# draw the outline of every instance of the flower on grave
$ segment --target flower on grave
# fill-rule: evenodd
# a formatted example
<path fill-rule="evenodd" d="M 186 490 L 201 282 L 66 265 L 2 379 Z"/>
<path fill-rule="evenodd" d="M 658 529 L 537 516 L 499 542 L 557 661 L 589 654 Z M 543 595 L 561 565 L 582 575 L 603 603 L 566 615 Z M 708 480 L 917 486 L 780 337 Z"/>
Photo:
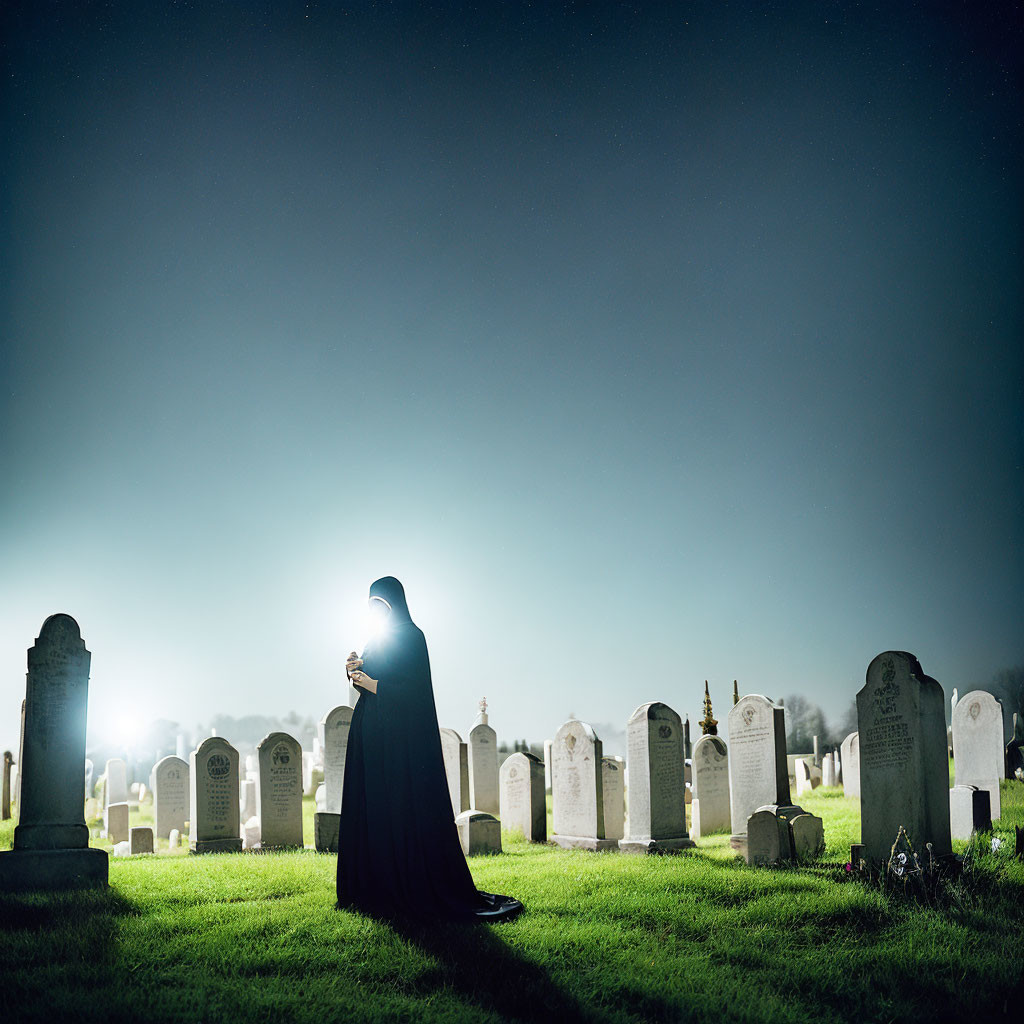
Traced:
<path fill-rule="evenodd" d="M 993 837 L 991 841 L 991 852 L 996 853 L 1002 845 L 1002 839 L 999 837 Z"/>
<path fill-rule="evenodd" d="M 846 862 L 844 866 L 844 870 L 849 874 L 852 870 L 852 863 L 850 862 Z"/>

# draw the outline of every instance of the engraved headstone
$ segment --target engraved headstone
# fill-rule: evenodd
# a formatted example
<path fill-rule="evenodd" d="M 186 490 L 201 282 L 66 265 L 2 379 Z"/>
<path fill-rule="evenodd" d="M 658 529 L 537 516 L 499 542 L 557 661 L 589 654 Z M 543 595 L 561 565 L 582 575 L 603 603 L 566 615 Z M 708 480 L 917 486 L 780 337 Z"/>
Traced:
<path fill-rule="evenodd" d="M 448 728 L 440 728 L 440 734 L 443 759 L 454 817 L 470 809 L 469 792 L 468 748 L 456 731 Z"/>
<path fill-rule="evenodd" d="M 810 814 L 802 813 L 794 816 L 790 822 L 791 838 L 796 859 L 801 862 L 819 857 L 824 852 L 825 846 L 823 823 L 822 819 Z"/>
<path fill-rule="evenodd" d="M 961 697 L 953 711 L 952 721 L 955 782 L 957 786 L 973 786 L 989 791 L 991 816 L 994 821 L 1001 817 L 1000 788 L 999 782 L 1004 773 L 1003 725 L 1001 702 L 990 693 L 982 690 L 972 690 Z"/>
<path fill-rule="evenodd" d="M 602 787 L 606 838 L 620 840 L 624 837 L 625 807 L 624 773 L 625 763 L 621 757 L 613 756 L 603 756 L 601 761 L 602 769 Z"/>
<path fill-rule="evenodd" d="M 673 709 L 661 702 L 649 702 L 638 707 L 627 723 L 627 759 L 629 770 L 629 837 L 618 845 L 625 852 L 659 852 L 683 849 L 695 846 L 686 829 L 684 786 L 684 729 L 680 717 Z"/>
<path fill-rule="evenodd" d="M 504 829 L 521 831 L 525 838 L 533 842 L 545 842 L 547 837 L 546 802 L 544 773 L 545 765 L 533 753 L 519 752 L 510 755 L 502 764 L 500 770 L 500 815 L 501 825 Z"/>
<path fill-rule="evenodd" d="M 455 819 L 462 850 L 466 856 L 501 853 L 501 825 L 496 817 L 485 812 L 474 810 L 466 810 Z"/>
<path fill-rule="evenodd" d="M 314 815 L 314 845 L 317 850 L 323 852 L 337 852 L 344 781 L 345 766 L 353 709 L 345 704 L 328 711 L 319 724 L 320 744 L 323 760 L 324 782 L 323 809 L 318 808 Z"/>
<path fill-rule="evenodd" d="M 283 732 L 273 732 L 264 738 L 257 747 L 259 774 L 257 785 L 257 802 L 261 828 L 261 849 L 303 847 L 302 814 L 303 781 L 302 776 L 304 754 L 298 740 Z"/>
<path fill-rule="evenodd" d="M 732 846 L 742 851 L 747 819 L 757 809 L 766 805 L 791 805 L 787 765 L 784 712 L 764 696 L 749 693 L 731 708 L 728 716 L 730 800 L 733 839 Z"/>
<path fill-rule="evenodd" d="M 489 726 L 485 700 L 483 700 L 478 718 L 469 734 L 468 749 L 468 767 L 470 798 L 470 807 L 494 815 L 498 814 L 499 808 L 497 746 L 497 738 L 494 729 Z"/>
<path fill-rule="evenodd" d="M 119 757 L 107 760 L 105 770 L 106 779 L 105 798 L 105 804 L 127 802 L 129 798 L 129 792 L 127 782 L 127 769 L 125 761 Z"/>
<path fill-rule="evenodd" d="M 551 760 L 553 819 L 553 841 L 562 847 L 595 850 L 616 849 L 619 841 L 606 838 L 604 821 L 603 784 L 601 767 L 602 744 L 590 726 L 576 719 L 572 719 L 560 727 L 552 741 Z"/>
<path fill-rule="evenodd" d="M 852 732 L 842 741 L 841 752 L 843 767 L 843 784 L 844 792 L 847 797 L 860 797 L 860 755 L 859 736 L 858 732 Z"/>
<path fill-rule="evenodd" d="M 237 750 L 222 737 L 209 737 L 201 742 L 198 748 L 190 754 L 189 776 L 190 786 L 190 849 L 193 853 L 232 852 L 241 850 L 239 811 L 239 758 Z"/>
<path fill-rule="evenodd" d="M 693 838 L 731 830 L 728 765 L 728 749 L 724 740 L 717 735 L 707 734 L 697 740 L 694 746 L 692 762 L 693 784 L 692 817 L 690 833 Z"/>
<path fill-rule="evenodd" d="M 990 807 L 990 792 L 986 789 L 964 785 L 957 785 L 950 789 L 950 817 L 951 837 L 955 839 L 969 840 L 974 831 L 991 831 L 992 821 Z"/>
<path fill-rule="evenodd" d="M 189 812 L 189 765 L 182 759 L 174 755 L 169 755 L 160 760 L 153 769 L 155 835 L 160 838 L 169 837 L 171 830 L 184 831 Z"/>
<path fill-rule="evenodd" d="M 864 862 L 873 869 L 886 866 L 899 827 L 904 827 L 914 849 L 923 852 L 930 841 L 935 858 L 951 855 L 948 787 L 948 764 L 945 745 L 945 702 L 940 683 L 925 675 L 917 659 L 907 652 L 888 651 L 876 656 L 868 667 L 865 686 L 857 694 L 858 731 L 860 743 L 861 825 Z"/>
<path fill-rule="evenodd" d="M 84 817 L 83 783 L 89 671 L 91 659 L 74 618 L 62 613 L 46 618 L 34 646 L 29 649 L 18 786 L 21 790 L 18 808 L 19 821 L 14 833 L 14 849 L 0 853 L 0 889 L 64 888 L 107 885 L 108 859 L 104 851 L 88 848 L 89 834 Z"/>
<path fill-rule="evenodd" d="M 751 814 L 746 822 L 747 836 L 745 858 L 748 865 L 771 866 L 788 857 L 788 825 L 770 810 L 762 809 Z"/>

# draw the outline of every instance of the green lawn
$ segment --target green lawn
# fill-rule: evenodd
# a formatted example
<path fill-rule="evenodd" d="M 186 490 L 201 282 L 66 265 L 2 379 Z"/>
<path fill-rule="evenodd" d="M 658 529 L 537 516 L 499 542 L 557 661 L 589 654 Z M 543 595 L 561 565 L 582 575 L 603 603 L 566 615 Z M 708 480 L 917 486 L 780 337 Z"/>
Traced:
<path fill-rule="evenodd" d="M 505 837 L 505 854 L 470 861 L 478 887 L 521 897 L 528 913 L 506 926 L 398 928 L 333 908 L 335 857 L 304 850 L 285 854 L 111 858 L 109 892 L 0 898 L 0 1020 L 241 1020 L 499 1021 L 902 1021 L 1023 1019 L 1024 863 L 1012 859 L 1012 823 L 1024 825 L 1024 783 L 1004 783 L 1001 851 L 991 853 L 989 837 L 974 844 L 962 879 L 945 887 L 936 901 L 914 901 L 848 877 L 843 867 L 859 828 L 859 806 L 836 790 L 815 792 L 801 804 L 825 819 L 828 849 L 816 866 L 776 870 L 747 868 L 733 857 L 725 836 L 705 840 L 685 855 L 655 858 L 571 852 Z M 11 844 L 10 822 L 0 825 L 0 846 Z"/>

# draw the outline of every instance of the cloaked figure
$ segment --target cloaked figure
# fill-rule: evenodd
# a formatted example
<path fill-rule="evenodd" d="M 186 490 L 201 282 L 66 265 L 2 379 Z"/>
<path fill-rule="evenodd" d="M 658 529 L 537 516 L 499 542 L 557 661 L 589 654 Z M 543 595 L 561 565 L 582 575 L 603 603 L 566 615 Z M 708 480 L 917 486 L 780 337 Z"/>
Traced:
<path fill-rule="evenodd" d="M 351 721 L 346 758 L 339 838 L 337 889 L 339 908 L 354 908 L 377 916 L 428 920 L 509 920 L 524 909 L 518 900 L 476 890 L 458 837 L 444 767 L 426 643 L 422 631 L 411 621 L 402 584 L 391 576 L 374 581 L 369 592 L 370 608 L 380 627 L 360 658 L 354 653 L 348 658 L 347 675 L 361 691 Z"/>

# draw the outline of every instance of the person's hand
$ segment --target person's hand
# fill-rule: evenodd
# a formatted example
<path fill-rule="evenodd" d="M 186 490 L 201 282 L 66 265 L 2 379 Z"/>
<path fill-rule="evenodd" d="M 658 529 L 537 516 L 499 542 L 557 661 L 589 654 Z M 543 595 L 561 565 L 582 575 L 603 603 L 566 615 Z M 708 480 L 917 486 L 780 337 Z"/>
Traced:
<path fill-rule="evenodd" d="M 374 679 L 370 677 L 360 669 L 355 669 L 349 673 L 349 677 L 354 685 L 361 687 L 371 693 L 376 694 L 377 690 L 378 680 Z"/>
<path fill-rule="evenodd" d="M 351 651 L 346 662 L 346 674 L 349 679 L 353 678 L 353 672 L 361 667 L 363 662 L 355 651 Z"/>

